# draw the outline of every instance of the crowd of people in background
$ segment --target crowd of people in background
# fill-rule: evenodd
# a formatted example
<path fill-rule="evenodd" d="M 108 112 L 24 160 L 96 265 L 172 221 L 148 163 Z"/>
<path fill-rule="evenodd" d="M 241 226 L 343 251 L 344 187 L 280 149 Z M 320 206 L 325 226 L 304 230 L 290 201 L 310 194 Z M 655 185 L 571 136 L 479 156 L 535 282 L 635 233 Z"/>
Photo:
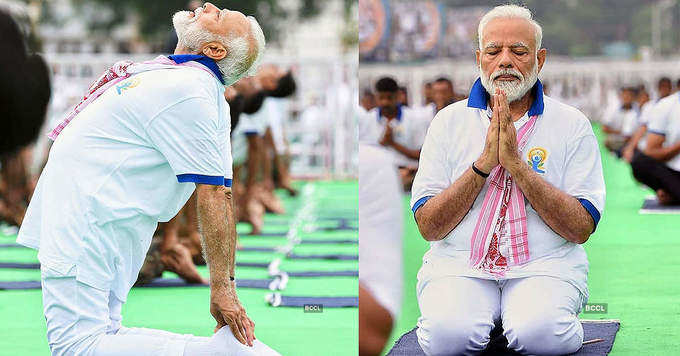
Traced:
<path fill-rule="evenodd" d="M 423 85 L 424 100 L 422 104 L 409 103 L 408 87 L 399 85 L 396 80 L 390 77 L 384 77 L 377 80 L 373 90 L 367 88 L 363 91 L 360 99 L 359 140 L 368 143 L 378 143 L 391 152 L 396 163 L 404 190 L 409 191 L 416 172 L 421 148 L 430 123 L 438 111 L 455 102 L 467 97 L 457 94 L 454 89 L 453 82 L 448 78 L 443 76 Z"/>
<path fill-rule="evenodd" d="M 680 205 L 680 123 L 677 119 L 680 114 L 680 80 L 676 80 L 675 87 L 671 78 L 663 77 L 658 80 L 656 87 L 656 100 L 651 100 L 650 92 L 643 86 L 626 86 L 619 89 L 619 101 L 610 106 L 603 117 L 603 131 L 606 135 L 605 146 L 612 152 L 630 164 L 634 179 L 655 191 L 658 202 L 663 205 Z"/>

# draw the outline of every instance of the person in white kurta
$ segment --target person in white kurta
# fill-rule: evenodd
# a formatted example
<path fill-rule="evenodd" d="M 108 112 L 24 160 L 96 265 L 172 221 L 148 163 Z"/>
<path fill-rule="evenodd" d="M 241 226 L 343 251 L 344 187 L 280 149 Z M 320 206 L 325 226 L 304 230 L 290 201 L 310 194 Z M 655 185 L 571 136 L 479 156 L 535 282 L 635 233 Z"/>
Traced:
<path fill-rule="evenodd" d="M 512 5 L 492 9 L 483 19 L 478 57 L 483 77 L 475 82 L 467 99 L 450 105 L 439 112 L 430 126 L 421 152 L 419 168 L 413 185 L 411 204 L 420 232 L 431 244 L 418 274 L 417 295 L 421 312 L 417 333 L 419 344 L 427 355 L 476 354 L 488 345 L 491 329 L 501 325 L 509 348 L 524 354 L 567 354 L 580 349 L 584 331 L 576 317 L 588 298 L 587 278 L 588 260 L 582 245 L 594 229 L 604 208 L 605 190 L 598 144 L 588 119 L 576 109 L 545 96 L 540 82 L 536 79 L 547 53 L 534 40 L 535 26 L 527 9 Z M 492 181 L 504 194 L 510 190 L 509 184 L 516 185 L 523 194 L 516 202 L 511 192 L 507 205 L 499 203 L 493 215 L 482 215 L 487 206 L 498 204 L 486 199 Z M 507 211 L 525 210 L 525 241 L 519 235 L 512 235 L 516 220 Z M 485 245 L 474 246 L 478 223 L 492 225 Z M 518 86 L 528 88 L 511 99 L 502 91 L 511 91 Z M 493 173 L 504 169 L 503 184 L 495 183 Z M 515 135 L 528 139 L 523 146 L 515 145 Z M 526 259 L 517 263 L 516 250 L 525 252 Z M 489 79 L 499 70 L 507 75 L 498 80 Z M 472 258 L 479 250 L 483 257 L 479 264 Z M 534 68 L 528 58 L 532 53 L 536 55 Z M 491 96 L 486 86 L 500 90 Z M 523 130 L 533 124 L 533 134 Z M 515 82 L 512 87 L 502 81 Z"/>
<path fill-rule="evenodd" d="M 382 350 L 390 334 L 391 329 L 400 312 L 403 289 L 402 262 L 403 207 L 402 192 L 397 169 L 392 154 L 380 146 L 362 141 L 359 145 L 359 277 L 360 295 L 359 318 L 359 347 L 361 355 L 378 355 Z"/>
<path fill-rule="evenodd" d="M 218 65 L 220 59 L 242 61 L 215 54 L 229 44 L 213 43 L 193 49 L 178 46 L 177 55 L 168 57 L 177 65 L 137 72 L 127 72 L 130 76 L 102 87 L 103 91 L 57 133 L 47 163 L 40 177 L 17 240 L 21 244 L 39 250 L 44 310 L 47 326 L 47 338 L 53 355 L 129 355 L 278 354 L 260 342 L 252 342 L 252 323 L 239 303 L 229 277 L 235 242 L 234 224 L 227 187 L 231 187 L 232 161 L 229 146 L 230 116 L 228 105 L 224 98 L 225 85 L 233 83 L 234 79 L 223 74 Z M 197 193 L 202 226 L 209 229 L 204 234 L 211 275 L 211 296 L 212 310 L 221 329 L 211 338 L 174 334 L 166 331 L 138 328 L 126 328 L 121 325 L 121 308 L 143 262 L 157 223 L 170 220 L 186 202 L 195 189 Z M 229 27 L 229 22 L 240 22 L 256 38 L 259 25 L 236 12 L 227 13 L 208 4 L 193 13 L 178 12 L 172 20 L 204 25 L 221 14 L 220 22 L 208 25 Z M 248 325 L 238 339 L 226 325 Z M 256 55 L 263 50 L 264 36 L 251 42 Z M 258 62 L 255 56 L 240 64 L 245 65 Z M 216 293 L 225 293 L 229 301 L 225 303 Z M 221 245 L 222 254 L 215 252 L 215 244 Z M 234 308 L 235 312 L 224 312 L 225 307 Z M 247 69 L 236 75 L 247 76 Z M 132 64 L 131 69 L 145 64 Z"/>

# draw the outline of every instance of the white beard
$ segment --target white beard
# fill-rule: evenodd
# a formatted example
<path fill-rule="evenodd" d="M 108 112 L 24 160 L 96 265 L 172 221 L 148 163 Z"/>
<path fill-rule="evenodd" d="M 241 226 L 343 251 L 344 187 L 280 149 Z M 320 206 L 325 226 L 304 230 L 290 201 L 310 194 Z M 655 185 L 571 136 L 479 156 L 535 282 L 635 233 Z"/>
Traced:
<path fill-rule="evenodd" d="M 516 101 L 522 98 L 535 84 L 538 78 L 538 70 L 537 61 L 535 63 L 527 78 L 525 78 L 517 69 L 501 69 L 487 76 L 481 69 L 481 63 L 479 67 L 481 83 L 486 90 L 490 95 L 494 95 L 497 88 L 504 91 L 507 97 L 508 103 Z M 505 74 L 513 75 L 519 78 L 519 82 L 515 81 L 501 81 L 497 82 L 493 79 Z"/>
<path fill-rule="evenodd" d="M 174 28 L 178 38 L 178 45 L 194 51 L 198 51 L 202 43 L 205 43 L 206 31 L 202 29 L 197 20 L 203 10 L 202 8 L 198 8 L 194 13 L 194 17 L 190 17 L 191 11 L 180 11 L 175 13 L 172 19 Z"/>

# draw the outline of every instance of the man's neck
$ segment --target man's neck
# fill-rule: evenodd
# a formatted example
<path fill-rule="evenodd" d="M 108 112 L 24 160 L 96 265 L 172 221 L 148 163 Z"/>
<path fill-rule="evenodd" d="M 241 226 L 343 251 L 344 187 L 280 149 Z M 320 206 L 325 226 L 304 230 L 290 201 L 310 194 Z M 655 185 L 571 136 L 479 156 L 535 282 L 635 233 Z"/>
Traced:
<path fill-rule="evenodd" d="M 534 98 L 533 94 L 533 90 L 529 90 L 523 97 L 513 102 L 509 103 L 509 107 L 512 119 L 516 121 L 523 117 L 525 113 L 527 113 L 533 102 Z M 493 101 L 489 99 L 489 104 L 493 111 Z"/>
<path fill-rule="evenodd" d="M 178 45 L 175 50 L 173 54 L 177 55 L 182 54 L 195 54 L 188 49 L 184 47 L 182 47 Z"/>
<path fill-rule="evenodd" d="M 381 115 L 388 119 L 389 120 L 395 119 L 397 116 L 398 111 L 395 107 L 395 109 L 381 110 Z"/>

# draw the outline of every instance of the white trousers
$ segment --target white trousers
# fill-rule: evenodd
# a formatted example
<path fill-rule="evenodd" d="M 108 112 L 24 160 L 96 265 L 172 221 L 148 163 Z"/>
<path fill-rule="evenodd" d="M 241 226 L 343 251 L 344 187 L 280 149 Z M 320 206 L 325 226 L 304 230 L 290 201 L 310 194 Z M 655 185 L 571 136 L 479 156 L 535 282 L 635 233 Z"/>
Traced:
<path fill-rule="evenodd" d="M 418 342 L 427 355 L 474 355 L 485 349 L 490 339 L 490 333 L 496 323 L 501 323 L 503 332 L 509 343 L 507 347 L 523 354 L 540 355 L 560 355 L 575 352 L 581 347 L 583 339 L 583 328 L 577 317 L 582 305 L 581 293 L 569 283 L 552 277 L 540 276 L 512 279 L 500 281 L 466 277 L 448 276 L 431 279 L 418 284 L 418 300 L 421 313 L 418 323 Z"/>
<path fill-rule="evenodd" d="M 188 334 L 182 335 L 160 330 L 141 328 L 126 328 L 121 325 L 121 313 L 122 303 L 113 293 L 95 288 L 76 280 L 75 276 L 67 276 L 43 267 L 41 272 L 42 278 L 43 308 L 47 324 L 47 338 L 52 355 L 59 356 L 65 355 L 74 356 L 114 356 L 118 355 L 135 356 L 176 356 L 215 355 L 244 356 L 256 355 L 281 356 L 256 339 L 253 347 L 246 346 L 237 341 L 229 329 L 225 327 L 213 337 L 199 337 Z"/>

